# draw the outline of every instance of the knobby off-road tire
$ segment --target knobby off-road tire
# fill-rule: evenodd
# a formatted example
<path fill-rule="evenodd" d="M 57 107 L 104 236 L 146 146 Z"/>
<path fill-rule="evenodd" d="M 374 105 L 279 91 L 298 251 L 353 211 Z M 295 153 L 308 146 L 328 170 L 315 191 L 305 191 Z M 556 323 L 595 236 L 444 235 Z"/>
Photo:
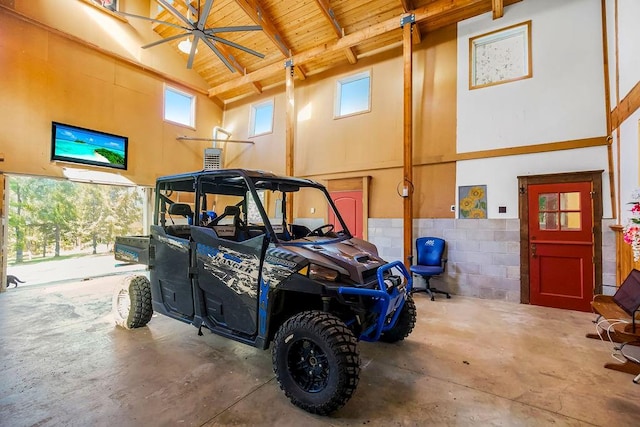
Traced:
<path fill-rule="evenodd" d="M 127 276 L 115 290 L 112 302 L 112 309 L 116 324 L 127 329 L 131 329 L 145 326 L 150 320 L 153 314 L 150 281 L 144 276 Z"/>
<path fill-rule="evenodd" d="M 380 340 L 381 341 L 389 343 L 393 343 L 404 339 L 411 333 L 415 325 L 417 316 L 415 303 L 411 295 L 407 294 L 405 301 L 395 325 L 395 326 L 381 335 Z"/>
<path fill-rule="evenodd" d="M 322 415 L 326 415 L 344 406 L 353 394 L 359 381 L 360 361 L 356 338 L 340 319 L 333 315 L 320 311 L 306 311 L 293 316 L 282 325 L 276 334 L 273 343 L 272 356 L 274 371 L 281 388 L 293 404 L 311 413 Z"/>

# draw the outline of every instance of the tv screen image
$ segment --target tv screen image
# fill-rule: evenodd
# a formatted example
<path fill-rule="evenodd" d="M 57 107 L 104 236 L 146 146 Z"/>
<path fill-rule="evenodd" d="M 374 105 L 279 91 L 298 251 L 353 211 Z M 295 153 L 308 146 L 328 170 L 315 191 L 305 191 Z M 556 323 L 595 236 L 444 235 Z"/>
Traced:
<path fill-rule="evenodd" d="M 69 162 L 73 163 L 122 169 L 127 169 L 127 160 L 128 138 L 103 132 L 78 127 L 60 123 L 52 122 L 52 151 L 51 160 Z"/>

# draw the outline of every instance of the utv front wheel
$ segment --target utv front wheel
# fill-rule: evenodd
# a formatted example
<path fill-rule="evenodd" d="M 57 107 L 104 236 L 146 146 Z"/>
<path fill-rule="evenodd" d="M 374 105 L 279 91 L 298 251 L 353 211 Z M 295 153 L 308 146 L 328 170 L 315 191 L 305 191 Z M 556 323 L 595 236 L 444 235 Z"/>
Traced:
<path fill-rule="evenodd" d="M 112 301 L 112 309 L 116 324 L 127 329 L 131 329 L 145 326 L 151 319 L 153 312 L 151 300 L 151 290 L 149 280 L 144 276 L 127 276 L 115 290 Z"/>
<path fill-rule="evenodd" d="M 274 339 L 272 354 L 274 371 L 281 388 L 293 404 L 311 413 L 322 415 L 328 414 L 344 406 L 354 393 L 359 380 L 360 362 L 356 338 L 340 319 L 333 315 L 319 311 L 307 311 L 298 314 L 287 320 L 279 329 Z"/>
<path fill-rule="evenodd" d="M 383 333 L 380 337 L 380 341 L 392 343 L 402 340 L 408 336 L 414 328 L 416 321 L 416 306 L 411 294 L 407 294 L 405 301 L 401 309 L 401 311 L 394 327 Z"/>

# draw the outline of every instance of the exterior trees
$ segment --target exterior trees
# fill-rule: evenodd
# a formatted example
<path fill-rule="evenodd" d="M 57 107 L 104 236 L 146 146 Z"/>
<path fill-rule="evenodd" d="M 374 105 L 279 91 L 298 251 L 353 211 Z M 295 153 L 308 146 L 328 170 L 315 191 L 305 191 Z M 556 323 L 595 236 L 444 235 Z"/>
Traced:
<path fill-rule="evenodd" d="M 25 253 L 41 253 L 43 258 L 53 249 L 53 257 L 61 256 L 61 250 L 79 250 L 84 247 L 89 246 L 95 255 L 99 244 L 111 244 L 117 234 L 141 233 L 142 205 L 143 198 L 139 189 L 130 187 L 121 187 L 80 183 L 44 178 L 12 176 L 9 181 L 10 194 L 9 213 L 9 247 L 13 249 L 17 263 L 23 262 Z"/>

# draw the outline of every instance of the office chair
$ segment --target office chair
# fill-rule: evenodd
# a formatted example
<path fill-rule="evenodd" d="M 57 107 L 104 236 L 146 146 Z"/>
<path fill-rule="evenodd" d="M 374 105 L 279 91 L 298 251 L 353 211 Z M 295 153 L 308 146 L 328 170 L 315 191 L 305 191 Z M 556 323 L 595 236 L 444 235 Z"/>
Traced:
<path fill-rule="evenodd" d="M 447 292 L 439 290 L 430 286 L 430 278 L 442 274 L 444 271 L 447 260 L 444 256 L 446 242 L 442 239 L 434 237 L 421 237 L 416 240 L 417 263 L 413 266 L 413 256 L 408 257 L 411 263 L 410 270 L 413 274 L 418 275 L 423 277 L 426 283 L 426 288 L 424 289 L 414 287 L 412 292 L 425 292 L 430 296 L 432 301 L 434 301 L 434 293 L 438 293 L 445 294 L 448 299 L 451 295 Z"/>

